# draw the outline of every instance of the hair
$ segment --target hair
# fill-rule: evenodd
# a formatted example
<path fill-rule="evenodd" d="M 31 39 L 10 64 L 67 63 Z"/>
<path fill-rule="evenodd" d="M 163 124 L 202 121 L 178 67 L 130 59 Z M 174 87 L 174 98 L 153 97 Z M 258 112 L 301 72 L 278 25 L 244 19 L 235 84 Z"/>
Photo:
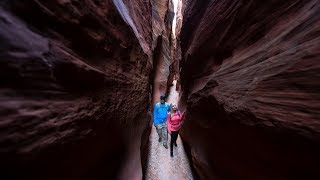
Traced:
<path fill-rule="evenodd" d="M 166 99 L 166 95 L 164 94 L 163 93 L 160 97 L 161 101 L 162 99 L 165 100 Z"/>
<path fill-rule="evenodd" d="M 178 109 L 177 105 L 173 104 L 171 105 L 172 111 L 174 106 L 176 108 L 176 112 L 179 116 L 180 118 L 181 114 L 180 111 Z M 170 111 L 170 118 L 172 118 L 172 113 Z"/>

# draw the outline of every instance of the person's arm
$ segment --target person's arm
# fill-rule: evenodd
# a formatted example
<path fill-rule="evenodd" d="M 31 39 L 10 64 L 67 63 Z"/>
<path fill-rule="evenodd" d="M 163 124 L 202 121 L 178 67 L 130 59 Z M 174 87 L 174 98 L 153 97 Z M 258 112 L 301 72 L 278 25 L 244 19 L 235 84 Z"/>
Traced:
<path fill-rule="evenodd" d="M 169 114 L 168 112 L 167 118 L 167 122 L 169 122 L 171 124 L 170 112 Z"/>
<path fill-rule="evenodd" d="M 184 111 L 181 116 L 181 121 L 184 119 L 185 115 L 185 111 Z"/>
<path fill-rule="evenodd" d="M 171 107 L 168 103 L 167 106 L 168 104 L 167 108 L 167 112 L 170 113 L 171 111 Z"/>
<path fill-rule="evenodd" d="M 185 111 L 181 114 L 180 123 L 182 124 L 183 121 L 185 116 Z"/>
<path fill-rule="evenodd" d="M 157 111 L 158 113 L 157 107 L 157 103 L 154 107 L 153 120 L 154 120 L 154 122 L 157 117 Z"/>

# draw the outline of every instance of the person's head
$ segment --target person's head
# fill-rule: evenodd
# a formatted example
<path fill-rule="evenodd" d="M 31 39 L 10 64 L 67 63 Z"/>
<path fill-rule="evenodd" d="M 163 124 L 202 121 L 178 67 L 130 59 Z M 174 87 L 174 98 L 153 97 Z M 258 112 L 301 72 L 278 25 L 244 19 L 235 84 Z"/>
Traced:
<path fill-rule="evenodd" d="M 162 104 L 165 103 L 166 96 L 164 94 L 160 96 L 160 101 Z"/>
<path fill-rule="evenodd" d="M 176 112 L 177 110 L 177 105 L 174 105 L 173 103 L 172 108 L 173 112 Z"/>

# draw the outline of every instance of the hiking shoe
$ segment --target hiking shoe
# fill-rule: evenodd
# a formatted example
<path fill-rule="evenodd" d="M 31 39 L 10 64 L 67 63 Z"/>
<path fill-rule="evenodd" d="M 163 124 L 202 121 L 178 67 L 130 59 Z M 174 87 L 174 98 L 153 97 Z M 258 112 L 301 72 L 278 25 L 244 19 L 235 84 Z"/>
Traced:
<path fill-rule="evenodd" d="M 158 142 L 161 142 L 162 140 L 162 138 L 160 138 L 159 137 Z"/>
<path fill-rule="evenodd" d="M 162 145 L 167 149 L 168 149 L 168 148 L 167 144 Z"/>

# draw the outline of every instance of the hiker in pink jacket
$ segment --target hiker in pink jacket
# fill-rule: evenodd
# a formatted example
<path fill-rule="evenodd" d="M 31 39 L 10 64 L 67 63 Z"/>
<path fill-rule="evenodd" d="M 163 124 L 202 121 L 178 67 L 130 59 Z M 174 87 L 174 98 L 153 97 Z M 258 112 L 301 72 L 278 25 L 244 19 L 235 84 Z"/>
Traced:
<path fill-rule="evenodd" d="M 172 105 L 172 110 L 168 115 L 167 119 L 168 127 L 168 131 L 171 132 L 170 152 L 170 156 L 173 157 L 173 146 L 174 144 L 177 148 L 177 144 L 176 142 L 180 128 L 181 128 L 181 123 L 183 119 L 183 114 L 181 114 L 178 110 L 176 105 Z"/>

